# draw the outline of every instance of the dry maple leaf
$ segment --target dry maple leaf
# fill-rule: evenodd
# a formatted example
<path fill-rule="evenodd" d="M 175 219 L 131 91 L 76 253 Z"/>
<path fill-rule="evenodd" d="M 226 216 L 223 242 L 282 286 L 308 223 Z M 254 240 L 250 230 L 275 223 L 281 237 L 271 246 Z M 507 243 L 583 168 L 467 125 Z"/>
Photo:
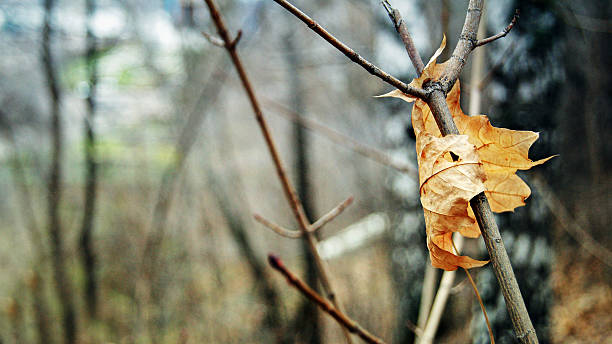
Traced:
<path fill-rule="evenodd" d="M 513 211 L 516 207 L 524 205 L 531 192 L 527 184 L 516 175 L 516 170 L 525 170 L 545 162 L 553 157 L 532 162 L 528 157 L 529 148 L 538 139 L 538 134 L 530 131 L 518 131 L 493 127 L 486 115 L 470 116 L 463 113 L 460 106 L 460 84 L 458 80 L 447 96 L 447 104 L 461 135 L 448 135 L 443 137 L 428 106 L 424 101 L 395 90 L 379 97 L 397 97 L 409 102 L 415 102 L 412 111 L 412 122 L 416 137 L 417 158 L 419 166 L 420 194 L 425 216 L 428 249 L 433 266 L 448 270 L 454 270 L 458 267 L 469 268 L 485 265 L 487 261 L 478 261 L 466 256 L 457 256 L 453 253 L 452 232 L 458 232 L 467 237 L 478 237 L 480 232 L 469 204 L 469 200 L 484 190 L 494 212 Z M 441 46 L 431 58 L 420 77 L 411 81 L 410 86 L 421 87 L 426 81 L 438 79 L 447 63 L 437 64 L 436 60 L 445 47 L 446 41 L 444 36 Z M 453 161 L 451 151 L 458 158 Z"/>

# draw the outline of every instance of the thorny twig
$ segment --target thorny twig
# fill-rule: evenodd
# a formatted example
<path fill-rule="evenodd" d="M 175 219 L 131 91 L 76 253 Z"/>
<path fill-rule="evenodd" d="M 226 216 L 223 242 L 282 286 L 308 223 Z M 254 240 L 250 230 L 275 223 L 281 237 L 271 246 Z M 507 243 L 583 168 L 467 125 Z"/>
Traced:
<path fill-rule="evenodd" d="M 328 299 L 334 304 L 337 309 L 341 311 L 342 307 L 333 290 L 325 263 L 320 256 L 316 247 L 317 241 L 313 233 L 308 231 L 311 225 L 293 185 L 290 182 L 267 123 L 264 116 L 252 86 L 248 78 L 236 49 L 236 46 L 241 34 L 232 39 L 229 34 L 224 21 L 216 5 L 213 0 L 205 0 L 208 7 L 212 20 L 217 28 L 218 34 L 225 43 L 225 48 L 229 55 L 238 73 L 244 89 L 245 90 L 271 156 L 279 179 L 282 185 L 285 195 L 307 243 L 317 266 L 321 283 Z M 347 343 L 352 343 L 350 336 L 344 327 L 343 328 Z"/>
<path fill-rule="evenodd" d="M 324 311 L 334 318 L 337 322 L 349 331 L 357 335 L 367 343 L 384 344 L 383 341 L 367 331 L 360 325 L 318 294 L 285 267 L 280 258 L 271 254 L 268 257 L 268 261 L 270 265 L 284 276 L 289 284 L 297 289 L 305 296 L 315 303 Z"/>
<path fill-rule="evenodd" d="M 510 24 L 504 28 L 501 32 L 493 36 L 480 40 L 476 41 L 475 47 L 478 47 L 489 43 L 506 36 L 512 29 L 515 25 L 519 17 L 520 11 L 517 9 Z"/>

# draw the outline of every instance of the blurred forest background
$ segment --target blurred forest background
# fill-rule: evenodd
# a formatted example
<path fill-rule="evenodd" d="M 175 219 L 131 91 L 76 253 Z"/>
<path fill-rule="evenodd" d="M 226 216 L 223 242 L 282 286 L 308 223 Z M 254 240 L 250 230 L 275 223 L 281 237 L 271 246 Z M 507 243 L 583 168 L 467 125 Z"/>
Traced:
<path fill-rule="evenodd" d="M 209 42 L 201 33 L 217 34 L 202 0 L 82 0 L 0 0 L 0 267 L 1 343 L 343 343 L 341 329 L 282 280 L 264 262 L 268 252 L 278 253 L 290 268 L 312 284 L 316 283 L 315 269 L 300 240 L 285 239 L 252 220 L 254 212 L 292 229 L 296 226 L 241 85 L 225 51 Z M 612 336 L 612 237 L 608 226 L 612 223 L 612 144 L 612 47 L 612 2 L 603 0 L 581 2 L 506 0 L 486 3 L 486 33 L 495 34 L 507 25 L 517 7 L 522 13 L 518 24 L 508 36 L 484 47 L 484 64 L 475 68 L 470 60 L 461 78 L 465 111 L 472 94 L 480 95 L 481 112 L 489 115 L 494 126 L 541 132 L 530 156 L 535 160 L 555 154 L 559 157 L 522 175 L 533 188 L 527 206 L 497 218 L 541 343 L 609 343 Z M 356 66 L 271 0 L 237 0 L 218 3 L 232 32 L 244 31 L 238 48 L 271 125 L 271 129 L 312 222 L 351 194 L 355 204 L 319 233 L 321 254 L 327 259 L 337 292 L 349 315 L 390 343 L 412 343 L 422 297 L 435 291 L 423 283 L 429 263 L 416 177 L 355 153 L 348 139 L 332 140 L 320 129 L 310 130 L 296 124 L 294 112 L 381 151 L 397 164 L 416 167 L 414 139 L 409 116 L 411 105 L 400 100 L 371 98 L 392 89 Z M 378 0 L 295 0 L 296 4 L 363 56 L 408 83 L 416 75 L 389 18 Z M 445 32 L 449 41 L 444 60 L 455 45 L 466 13 L 467 1 L 395 0 L 393 4 L 401 11 L 423 59 L 427 62 Z M 437 335 L 438 343 L 488 343 L 488 335 L 479 306 L 463 272 L 459 272 Z M 490 266 L 473 270 L 499 343 L 513 343 L 512 325 Z M 488 257 L 481 239 L 468 241 L 465 252 L 477 258 Z M 438 280 L 440 273 L 432 269 L 429 279 Z"/>

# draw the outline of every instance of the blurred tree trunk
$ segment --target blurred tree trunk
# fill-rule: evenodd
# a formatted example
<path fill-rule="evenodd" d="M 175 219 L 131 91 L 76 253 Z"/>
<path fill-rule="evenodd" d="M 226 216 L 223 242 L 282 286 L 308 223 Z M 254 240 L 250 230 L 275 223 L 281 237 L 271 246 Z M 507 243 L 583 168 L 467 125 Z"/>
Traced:
<path fill-rule="evenodd" d="M 7 120 L 6 122 L 2 123 L 6 138 L 13 151 L 13 156 L 10 163 L 10 171 L 12 180 L 12 184 L 16 187 L 16 192 L 23 220 L 31 242 L 33 259 L 31 276 L 28 279 L 26 283 L 32 293 L 35 323 L 37 328 L 38 343 L 42 344 L 52 342 L 50 325 L 48 319 L 49 314 L 48 311 L 47 301 L 44 297 L 40 286 L 43 282 L 41 276 L 41 272 L 45 266 L 46 251 L 41 236 L 37 219 L 32 200 L 31 191 L 28 184 L 27 177 L 27 171 L 21 160 L 11 123 Z M 0 118 L 4 119 L 9 117 L 0 109 Z"/>
<path fill-rule="evenodd" d="M 612 243 L 609 226 L 612 221 L 612 179 L 609 170 L 612 165 L 612 117 L 609 110 L 612 105 L 612 50 L 609 45 L 612 4 L 608 1 L 598 0 L 578 3 L 567 1 L 555 3 L 557 10 L 567 25 L 561 55 L 563 70 L 567 81 L 562 84 L 561 101 L 555 114 L 559 125 L 556 141 L 560 157 L 556 171 L 557 177 L 553 184 L 553 190 L 558 190 L 559 198 L 575 219 L 573 226 L 577 224 L 608 250 L 612 250 Z M 583 248 L 581 239 L 568 235 L 562 224 L 557 224 L 553 244 L 556 258 L 552 273 L 553 277 L 554 306 L 551 312 L 553 325 L 551 340 L 556 343 L 574 342 L 578 341 L 592 343 L 609 341 L 612 325 L 609 314 L 612 274 L 612 268 L 591 255 Z M 576 304 L 586 304 L 577 309 Z M 590 300 L 587 307 L 586 300 Z M 599 319 L 591 321 L 585 319 Z"/>
<path fill-rule="evenodd" d="M 282 304 L 279 298 L 278 292 L 270 276 L 267 272 L 267 265 L 261 261 L 249 237 L 247 227 L 243 219 L 243 214 L 252 214 L 245 197 L 244 186 L 239 172 L 233 143 L 229 130 L 226 116 L 217 116 L 220 128 L 214 132 L 219 133 L 218 155 L 225 161 L 223 172 L 219 174 L 215 172 L 213 159 L 211 159 L 207 173 L 209 186 L 221 211 L 233 238 L 239 249 L 239 253 L 248 266 L 258 293 L 267 310 L 263 323 L 266 329 L 271 331 L 277 343 L 289 344 L 295 342 L 287 336 L 294 329 L 286 327 L 281 313 L 282 309 Z M 231 186 L 231 194 L 225 192 Z"/>
<path fill-rule="evenodd" d="M 313 208 L 308 157 L 309 150 L 308 133 L 300 124 L 293 123 L 294 170 L 296 174 L 296 186 L 299 198 L 302 202 L 306 217 L 312 221 Z M 289 88 L 292 111 L 306 117 L 303 101 L 304 91 L 301 78 L 301 53 L 296 46 L 295 31 L 285 35 L 286 52 L 289 80 Z M 305 298 L 298 309 L 288 334 L 294 334 L 305 343 L 317 344 L 322 342 L 321 333 L 321 324 L 319 319 L 317 306 Z M 302 248 L 305 258 L 305 282 L 318 291 L 317 267 L 306 240 L 302 240 Z"/>
<path fill-rule="evenodd" d="M 178 178 L 184 167 L 187 158 L 199 133 L 202 122 L 207 112 L 206 105 L 215 100 L 225 80 L 226 75 L 221 68 L 213 72 L 202 89 L 179 134 L 175 149 L 174 159 L 167 165 L 163 173 L 153 214 L 151 228 L 147 236 L 142 257 L 141 276 L 144 288 L 141 300 L 141 308 L 152 302 L 155 307 L 161 307 L 164 293 L 163 289 L 159 282 L 158 273 L 160 252 L 166 230 L 169 214 Z M 156 336 L 155 332 L 163 325 L 160 316 L 154 316 L 146 320 L 152 341 Z M 214 67 L 220 63 L 213 63 Z"/>
<path fill-rule="evenodd" d="M 267 267 L 262 263 L 254 249 L 247 234 L 246 226 L 241 217 L 241 211 L 248 210 L 248 207 L 243 206 L 239 207 L 233 205 L 241 203 L 237 199 L 227 194 L 223 186 L 232 185 L 233 194 L 241 193 L 236 185 L 241 183 L 232 172 L 230 177 L 231 181 L 223 182 L 221 177 L 216 174 L 212 169 L 209 169 L 209 184 L 220 210 L 226 221 L 231 234 L 237 245 L 245 263 L 249 266 L 252 277 L 262 301 L 267 310 L 263 323 L 265 328 L 270 330 L 278 343 L 292 343 L 293 341 L 283 339 L 284 335 L 283 330 L 285 330 L 280 312 L 281 306 L 276 288 L 266 271 Z"/>
<path fill-rule="evenodd" d="M 51 163 L 48 187 L 48 224 L 53 272 L 60 303 L 64 339 L 64 343 L 76 343 L 76 325 L 75 310 L 72 298 L 72 290 L 69 279 L 66 274 L 65 262 L 63 244 L 64 246 L 59 207 L 61 200 L 62 184 L 61 186 L 62 173 L 61 162 L 63 151 L 62 127 L 60 109 L 60 93 L 59 84 L 51 52 L 50 38 L 52 31 L 51 25 L 54 0 L 45 0 L 44 4 L 45 12 L 42 36 L 42 46 L 41 56 L 49 92 L 51 107 L 51 127 L 52 149 Z"/>
<path fill-rule="evenodd" d="M 95 0 L 86 0 L 86 15 L 87 19 L 86 50 L 85 58 L 88 77 L 89 90 L 86 100 L 86 115 L 84 122 L 85 139 L 84 144 L 85 165 L 86 165 L 84 205 L 80 241 L 80 249 L 85 276 L 85 298 L 86 310 L 91 318 L 96 318 L 97 312 L 97 299 L 96 260 L 92 239 L 97 191 L 97 184 L 96 139 L 94 128 L 94 119 L 96 108 L 97 68 L 97 50 L 96 39 L 92 30 L 92 19 L 95 9 Z"/>
<path fill-rule="evenodd" d="M 39 344 L 45 344 L 54 342 L 51 336 L 51 330 L 49 322 L 49 307 L 47 306 L 47 302 L 44 296 L 43 285 L 44 287 L 40 274 L 35 267 L 27 282 L 32 295 L 32 301 L 35 320 L 37 329 L 38 341 Z"/>
<path fill-rule="evenodd" d="M 25 332 L 24 323 L 24 318 L 21 305 L 19 302 L 17 297 L 9 298 L 6 312 L 8 317 L 10 321 L 11 333 L 13 343 L 17 344 L 26 343 L 24 336 Z M 20 294 L 19 292 L 16 294 Z"/>

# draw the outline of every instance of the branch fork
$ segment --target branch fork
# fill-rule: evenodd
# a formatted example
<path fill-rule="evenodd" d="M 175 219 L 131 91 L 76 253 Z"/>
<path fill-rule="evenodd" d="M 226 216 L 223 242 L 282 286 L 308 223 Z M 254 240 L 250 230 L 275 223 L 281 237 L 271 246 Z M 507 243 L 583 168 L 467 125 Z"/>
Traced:
<path fill-rule="evenodd" d="M 334 219 L 343 212 L 346 208 L 352 204 L 354 197 L 350 196 L 313 223 L 304 231 L 287 229 L 266 219 L 258 214 L 254 214 L 254 219 L 261 224 L 267 227 L 283 237 L 294 239 L 303 237 L 305 233 L 313 233 Z"/>

